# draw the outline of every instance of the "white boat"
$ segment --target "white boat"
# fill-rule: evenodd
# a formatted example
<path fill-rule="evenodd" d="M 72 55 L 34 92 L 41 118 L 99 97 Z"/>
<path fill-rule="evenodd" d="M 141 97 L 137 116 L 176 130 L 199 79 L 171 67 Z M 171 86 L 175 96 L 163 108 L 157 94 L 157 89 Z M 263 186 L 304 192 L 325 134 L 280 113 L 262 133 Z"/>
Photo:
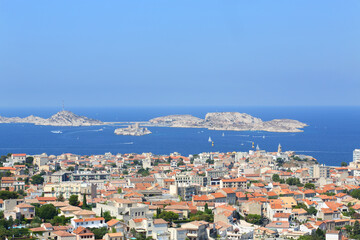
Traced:
<path fill-rule="evenodd" d="M 265 135 L 263 135 L 263 139 L 265 139 Z"/>
<path fill-rule="evenodd" d="M 226 135 L 223 133 L 222 136 L 223 137 Z"/>
<path fill-rule="evenodd" d="M 210 138 L 209 136 L 208 142 L 212 142 L 211 136 Z"/>
<path fill-rule="evenodd" d="M 63 132 L 58 130 L 56 131 L 50 131 L 53 133 L 57 134 L 61 134 Z"/>

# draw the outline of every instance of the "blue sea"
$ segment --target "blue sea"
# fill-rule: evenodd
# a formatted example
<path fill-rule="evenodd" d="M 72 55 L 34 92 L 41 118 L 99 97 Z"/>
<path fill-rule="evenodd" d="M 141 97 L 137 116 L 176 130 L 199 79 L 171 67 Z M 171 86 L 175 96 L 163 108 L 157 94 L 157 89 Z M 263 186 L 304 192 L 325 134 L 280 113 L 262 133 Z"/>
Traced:
<path fill-rule="evenodd" d="M 105 121 L 146 121 L 152 118 L 172 114 L 189 114 L 203 118 L 207 112 L 236 111 L 250 114 L 265 120 L 271 120 L 277 118 L 286 118 L 299 120 L 308 124 L 304 131 L 299 133 L 274 133 L 258 131 L 253 132 L 247 131 L 242 132 L 230 131 L 215 131 L 204 129 L 169 128 L 149 127 L 153 134 L 138 137 L 134 136 L 118 136 L 113 133 L 116 126 L 67 127 L 37 126 L 30 124 L 0 124 L 0 154 L 17 153 L 38 154 L 42 153 L 53 154 L 71 153 L 85 155 L 102 154 L 106 152 L 117 153 L 136 153 L 151 152 L 155 154 L 168 154 L 172 152 L 178 152 L 184 155 L 213 151 L 225 152 L 232 151 L 250 151 L 253 142 L 262 149 L 269 151 L 276 151 L 280 142 L 284 151 L 289 150 L 295 151 L 299 154 L 304 154 L 313 156 L 321 163 L 329 165 L 339 165 L 343 161 L 348 162 L 352 161 L 352 151 L 356 148 L 360 148 L 360 107 L 156 107 L 137 107 L 127 108 L 71 108 L 67 109 L 77 114 Z M 12 108 L 14 109 L 0 109 L 0 115 L 8 117 L 16 116 L 25 117 L 31 114 L 47 118 L 60 110 L 55 108 L 29 109 Z M 209 136 L 214 142 L 214 147 L 208 142 Z M 60 131 L 63 133 L 55 133 L 51 131 Z"/>

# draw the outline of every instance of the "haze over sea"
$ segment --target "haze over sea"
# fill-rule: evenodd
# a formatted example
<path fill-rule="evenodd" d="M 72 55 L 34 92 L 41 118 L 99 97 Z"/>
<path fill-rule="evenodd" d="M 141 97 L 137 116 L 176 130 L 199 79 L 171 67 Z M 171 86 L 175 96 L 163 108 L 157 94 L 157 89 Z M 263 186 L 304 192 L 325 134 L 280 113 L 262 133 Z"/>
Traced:
<path fill-rule="evenodd" d="M 295 151 L 299 154 L 304 154 L 313 156 L 321 163 L 329 165 L 340 165 L 341 161 L 352 162 L 352 151 L 356 148 L 360 148 L 360 107 L 150 107 L 121 108 L 72 108 L 66 109 L 77 114 L 104 121 L 122 122 L 129 121 L 146 121 L 152 118 L 173 114 L 189 114 L 203 118 L 207 112 L 236 111 L 249 114 L 260 118 L 265 121 L 277 118 L 286 118 L 299 120 L 308 124 L 304 131 L 299 133 L 276 133 L 256 131 L 255 132 L 215 131 L 202 129 L 148 127 L 154 133 L 144 136 L 118 136 L 113 133 L 118 126 L 63 127 L 45 126 L 37 126 L 30 124 L 0 124 L 0 154 L 15 153 L 40 154 L 44 152 L 48 154 L 54 154 L 71 153 L 83 155 L 102 154 L 106 152 L 117 153 L 136 153 L 151 152 L 155 154 L 168 154 L 172 152 L 178 152 L 184 155 L 213 151 L 225 152 L 232 151 L 249 151 L 253 142 L 265 151 L 277 151 L 277 147 L 280 142 L 284 151 L 291 150 Z M 41 117 L 49 117 L 61 109 L 55 108 L 36 108 L 32 109 L 12 108 L 5 109 L 0 110 L 0 116 L 11 117 L 15 116 L 24 117 L 32 114 Z M 209 136 L 214 142 L 213 148 L 208 141 Z M 62 133 L 55 133 L 51 131 L 61 131 Z"/>

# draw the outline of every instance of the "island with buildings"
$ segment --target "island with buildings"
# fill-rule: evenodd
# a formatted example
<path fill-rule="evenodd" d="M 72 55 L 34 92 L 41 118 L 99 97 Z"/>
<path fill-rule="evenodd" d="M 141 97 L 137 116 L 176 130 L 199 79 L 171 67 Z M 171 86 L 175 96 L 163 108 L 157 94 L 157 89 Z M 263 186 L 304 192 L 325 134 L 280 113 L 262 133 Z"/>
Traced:
<path fill-rule="evenodd" d="M 203 152 L 185 156 L 176 152 L 164 155 L 158 155 L 150 153 L 122 153 L 85 156 L 69 153 L 59 155 L 15 153 L 0 157 L 0 216 L 0 239 L 12 238 L 73 240 L 85 238 L 91 240 L 97 239 L 114 240 L 136 239 L 181 240 L 252 239 L 256 240 L 273 239 L 325 240 L 330 239 L 357 239 L 359 233 L 354 231 L 360 224 L 360 148 L 353 151 L 353 160 L 349 165 L 343 162 L 337 166 L 328 166 L 318 163 L 313 157 L 285 150 L 279 145 L 277 151 L 268 152 L 258 147 L 245 152 Z"/>
<path fill-rule="evenodd" d="M 122 135 L 137 136 L 141 136 L 151 134 L 152 132 L 146 128 L 140 127 L 139 128 L 139 123 L 134 123 L 136 124 L 130 125 L 126 128 L 119 128 L 115 129 L 114 133 L 117 135 Z"/>

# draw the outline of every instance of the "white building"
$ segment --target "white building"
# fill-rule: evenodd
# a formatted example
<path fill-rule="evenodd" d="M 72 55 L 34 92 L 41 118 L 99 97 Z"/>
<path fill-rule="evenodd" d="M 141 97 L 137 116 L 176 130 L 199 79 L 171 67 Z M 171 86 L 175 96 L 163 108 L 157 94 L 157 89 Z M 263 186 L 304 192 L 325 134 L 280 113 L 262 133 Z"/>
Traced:
<path fill-rule="evenodd" d="M 20 153 L 22 154 L 12 154 L 11 156 L 11 160 L 13 164 L 16 163 L 21 163 L 25 162 L 26 158 L 26 154 Z"/>
<path fill-rule="evenodd" d="M 78 219 L 71 219 L 71 224 L 73 227 L 75 229 L 81 226 L 85 228 L 96 228 L 107 227 L 107 223 L 106 225 L 105 220 L 103 217 L 98 217 L 100 218 L 96 218 Z"/>
<path fill-rule="evenodd" d="M 40 155 L 36 155 L 34 156 L 34 160 L 33 164 L 39 167 L 47 165 L 47 164 L 49 161 L 48 155 L 45 153 L 44 153 Z"/>
<path fill-rule="evenodd" d="M 355 168 L 359 168 L 360 166 L 360 149 L 355 149 L 353 152 L 353 160 L 350 164 L 350 167 Z"/>
<path fill-rule="evenodd" d="M 153 226 L 152 235 L 153 239 L 164 240 L 169 240 L 170 236 L 170 232 L 168 230 L 168 224 L 165 220 L 161 219 L 154 219 L 153 222 Z"/>

